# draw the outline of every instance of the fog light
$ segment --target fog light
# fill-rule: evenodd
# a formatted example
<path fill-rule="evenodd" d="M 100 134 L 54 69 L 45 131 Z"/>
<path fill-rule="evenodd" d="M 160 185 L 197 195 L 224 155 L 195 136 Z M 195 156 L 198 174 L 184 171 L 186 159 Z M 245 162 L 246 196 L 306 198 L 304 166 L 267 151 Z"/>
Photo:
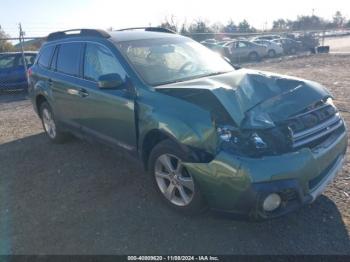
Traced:
<path fill-rule="evenodd" d="M 281 198 L 278 194 L 274 193 L 270 194 L 265 198 L 265 199 L 263 203 L 263 207 L 264 211 L 268 211 L 269 212 L 273 211 L 279 207 L 281 203 Z"/>

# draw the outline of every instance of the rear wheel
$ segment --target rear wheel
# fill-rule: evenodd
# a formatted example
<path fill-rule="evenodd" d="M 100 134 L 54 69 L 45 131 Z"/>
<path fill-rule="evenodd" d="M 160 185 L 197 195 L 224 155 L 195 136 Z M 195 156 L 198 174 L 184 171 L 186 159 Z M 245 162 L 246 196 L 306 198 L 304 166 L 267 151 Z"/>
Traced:
<path fill-rule="evenodd" d="M 272 49 L 268 51 L 268 57 L 273 58 L 277 55 L 276 54 L 275 50 Z"/>
<path fill-rule="evenodd" d="M 62 132 L 60 128 L 55 120 L 52 110 L 50 106 L 47 102 L 43 102 L 40 106 L 40 116 L 44 130 L 47 135 L 52 142 L 57 143 L 63 143 L 67 138 L 68 137 L 66 133 Z"/>
<path fill-rule="evenodd" d="M 259 61 L 260 59 L 259 55 L 257 55 L 259 54 L 255 52 L 251 52 L 248 57 L 250 61 Z"/>
<path fill-rule="evenodd" d="M 187 159 L 186 154 L 175 143 L 170 140 L 165 140 L 156 145 L 152 151 L 149 160 L 149 170 L 153 178 L 155 186 L 161 198 L 171 207 L 185 214 L 196 214 L 205 209 L 204 202 L 199 188 L 193 176 L 187 170 L 183 163 Z"/>
<path fill-rule="evenodd" d="M 292 47 L 290 50 L 290 54 L 294 55 L 295 53 L 296 55 L 296 48 Z"/>

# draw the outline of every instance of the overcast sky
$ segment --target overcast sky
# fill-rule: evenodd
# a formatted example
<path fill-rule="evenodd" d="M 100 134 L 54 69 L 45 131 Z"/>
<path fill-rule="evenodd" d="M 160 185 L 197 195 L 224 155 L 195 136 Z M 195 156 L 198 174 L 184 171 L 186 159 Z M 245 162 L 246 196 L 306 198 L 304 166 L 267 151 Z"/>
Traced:
<path fill-rule="evenodd" d="M 313 11 L 316 15 L 331 19 L 334 13 L 339 10 L 350 19 L 350 0 L 245 0 L 241 1 L 227 0 L 142 0 L 58 0 L 54 1 L 44 0 L 0 0 L 0 24 L 4 30 L 13 36 L 17 36 L 17 24 L 21 22 L 27 36 L 41 36 L 46 35 L 50 32 L 58 30 L 76 28 L 98 28 L 105 29 L 109 27 L 118 28 L 138 26 L 156 25 L 167 16 L 174 15 L 178 21 L 185 21 L 189 23 L 198 18 L 205 19 L 211 23 L 218 22 L 225 23 L 232 18 L 236 23 L 246 18 L 255 28 L 263 29 L 266 22 L 268 27 L 272 26 L 272 21 L 279 18 L 295 19 L 299 15 L 311 15 Z"/>

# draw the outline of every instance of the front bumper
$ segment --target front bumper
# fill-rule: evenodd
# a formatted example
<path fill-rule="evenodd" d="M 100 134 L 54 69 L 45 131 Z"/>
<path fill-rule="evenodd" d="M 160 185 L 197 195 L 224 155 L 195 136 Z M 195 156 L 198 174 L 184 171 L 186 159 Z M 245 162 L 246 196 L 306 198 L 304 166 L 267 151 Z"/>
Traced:
<path fill-rule="evenodd" d="M 185 165 L 194 177 L 211 208 L 241 215 L 247 215 L 253 219 L 270 218 L 283 215 L 305 204 L 313 202 L 324 190 L 341 168 L 347 145 L 347 131 L 345 130 L 342 134 L 329 138 L 314 149 L 304 148 L 298 151 L 276 156 L 270 156 L 257 159 L 235 156 L 226 152 L 222 151 L 217 155 L 215 159 L 208 163 L 186 163 Z M 262 203 L 266 196 L 271 193 L 278 193 L 282 199 L 282 204 L 277 210 L 270 212 L 263 211 L 262 207 Z"/>

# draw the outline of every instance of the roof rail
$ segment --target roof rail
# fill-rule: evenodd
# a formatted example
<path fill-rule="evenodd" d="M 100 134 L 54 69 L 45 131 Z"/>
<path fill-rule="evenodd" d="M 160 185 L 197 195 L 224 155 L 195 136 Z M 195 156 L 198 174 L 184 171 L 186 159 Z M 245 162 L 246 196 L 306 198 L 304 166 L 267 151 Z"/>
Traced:
<path fill-rule="evenodd" d="M 168 33 L 176 34 L 177 33 L 169 29 L 160 27 L 134 27 L 132 28 L 128 28 L 116 30 L 116 31 L 120 31 L 135 30 L 141 30 L 153 32 L 157 32 Z"/>
<path fill-rule="evenodd" d="M 47 41 L 51 41 L 68 37 L 75 36 L 89 36 L 94 37 L 109 38 L 110 36 L 106 31 L 97 29 L 72 29 L 70 30 L 60 31 L 52 33 L 50 33 L 47 37 Z"/>

